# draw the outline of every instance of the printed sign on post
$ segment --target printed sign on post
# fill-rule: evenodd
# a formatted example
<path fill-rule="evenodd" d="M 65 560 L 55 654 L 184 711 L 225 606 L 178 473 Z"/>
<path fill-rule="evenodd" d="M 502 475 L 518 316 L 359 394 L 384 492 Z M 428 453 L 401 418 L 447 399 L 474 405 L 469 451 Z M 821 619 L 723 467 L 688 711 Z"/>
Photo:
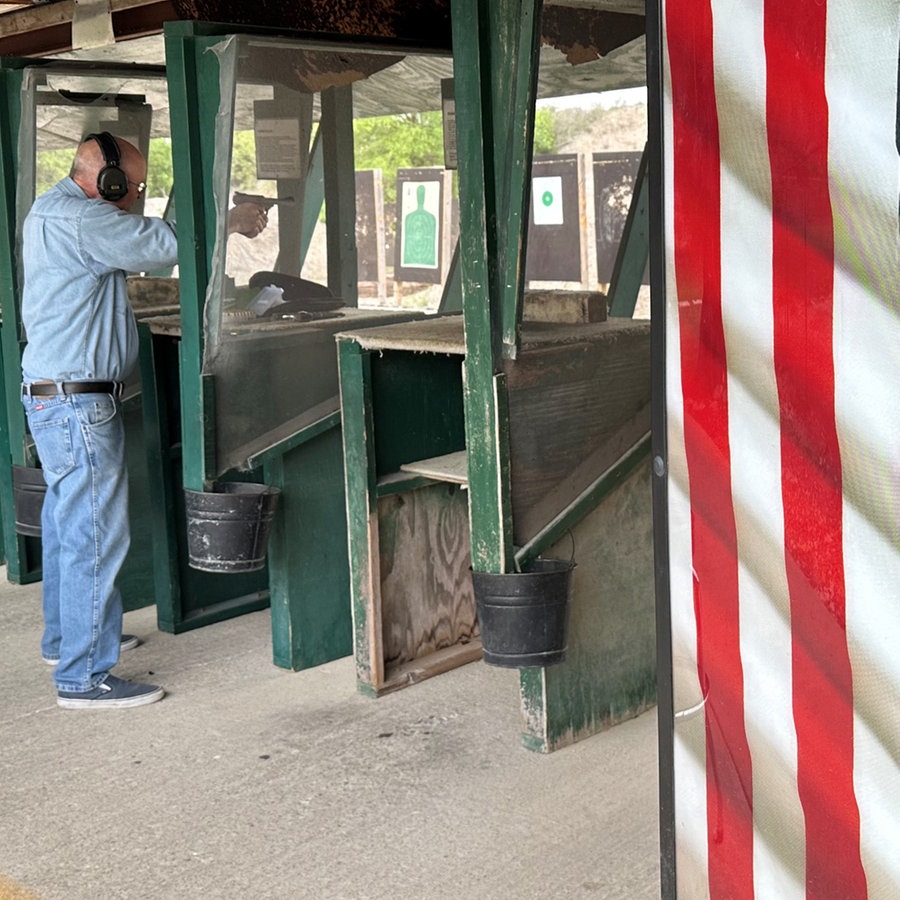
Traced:
<path fill-rule="evenodd" d="M 454 83 L 453 78 L 441 79 L 442 111 L 444 162 L 445 169 L 458 169 L 458 163 L 456 137 L 456 125 L 455 104 Z"/>
<path fill-rule="evenodd" d="M 254 108 L 254 124 L 257 170 L 257 178 L 262 179 L 299 179 L 303 176 L 300 128 L 300 122 L 295 118 L 276 115 L 272 101 L 256 101 Z"/>

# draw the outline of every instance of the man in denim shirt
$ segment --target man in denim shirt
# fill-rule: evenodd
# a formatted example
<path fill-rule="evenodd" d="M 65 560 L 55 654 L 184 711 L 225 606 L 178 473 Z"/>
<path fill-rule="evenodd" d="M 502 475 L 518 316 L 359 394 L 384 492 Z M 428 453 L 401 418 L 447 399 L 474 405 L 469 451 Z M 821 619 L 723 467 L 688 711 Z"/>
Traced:
<path fill-rule="evenodd" d="M 129 547 L 128 499 L 124 433 L 118 400 L 122 385 L 138 361 L 138 336 L 126 291 L 126 273 L 169 267 L 177 263 L 177 241 L 173 228 L 163 220 L 129 214 L 144 189 L 148 165 L 136 147 L 107 133 L 89 137 L 79 146 L 71 174 L 36 200 L 24 224 L 23 245 L 24 278 L 22 316 L 28 341 L 23 357 L 23 402 L 48 487 L 42 513 L 44 634 L 41 653 L 54 667 L 59 706 L 66 708 L 120 708 L 149 704 L 164 697 L 163 687 L 126 681 L 109 673 L 119 660 L 123 604 L 115 581 Z M 229 230 L 255 236 L 265 227 L 265 212 L 252 205 L 229 213 Z"/>

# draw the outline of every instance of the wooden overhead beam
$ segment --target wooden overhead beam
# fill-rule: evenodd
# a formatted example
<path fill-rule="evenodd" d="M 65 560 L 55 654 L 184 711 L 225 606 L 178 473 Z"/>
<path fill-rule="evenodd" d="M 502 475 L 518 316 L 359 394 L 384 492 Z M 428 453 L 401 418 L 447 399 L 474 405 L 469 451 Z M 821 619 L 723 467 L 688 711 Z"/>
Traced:
<path fill-rule="evenodd" d="M 29 6 L 3 14 L 0 32 L 0 56 L 12 56 L 25 57 L 56 54 L 73 50 L 71 25 L 75 11 L 75 0 L 60 0 L 58 2 Z M 161 32 L 163 22 L 180 18 L 171 0 L 110 0 L 113 30 L 117 41 L 132 39 Z"/>

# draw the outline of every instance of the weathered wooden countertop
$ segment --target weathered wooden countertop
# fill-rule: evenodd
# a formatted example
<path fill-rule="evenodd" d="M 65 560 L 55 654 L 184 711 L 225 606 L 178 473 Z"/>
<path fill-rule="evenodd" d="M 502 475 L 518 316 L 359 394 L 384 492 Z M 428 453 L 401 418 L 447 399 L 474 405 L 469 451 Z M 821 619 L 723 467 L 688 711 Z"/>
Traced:
<path fill-rule="evenodd" d="M 463 316 L 456 314 L 445 316 L 435 316 L 412 322 L 398 323 L 357 330 L 340 331 L 335 337 L 340 340 L 354 340 L 365 349 L 379 350 L 386 349 L 465 355 L 465 341 Z M 616 335 L 650 330 L 650 321 L 621 318 L 613 318 L 602 322 L 570 324 L 527 322 L 521 326 L 520 345 L 522 350 L 545 348 L 550 346 L 608 340 Z"/>
<path fill-rule="evenodd" d="M 392 310 L 348 307 L 344 307 L 323 318 L 306 321 L 281 319 L 260 319 L 250 314 L 226 314 L 222 321 L 222 332 L 230 335 L 249 336 L 260 334 L 280 334 L 311 333 L 323 330 L 329 330 L 347 325 L 364 328 L 395 319 L 407 319 L 417 314 L 409 310 Z M 140 320 L 155 334 L 181 337 L 181 315 L 163 315 L 159 316 L 143 316 Z"/>

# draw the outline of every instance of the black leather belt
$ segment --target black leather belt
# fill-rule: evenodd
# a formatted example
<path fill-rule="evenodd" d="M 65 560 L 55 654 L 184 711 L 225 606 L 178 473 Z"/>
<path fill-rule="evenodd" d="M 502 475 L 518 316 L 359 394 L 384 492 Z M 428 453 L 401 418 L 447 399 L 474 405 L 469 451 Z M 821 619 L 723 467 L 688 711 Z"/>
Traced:
<path fill-rule="evenodd" d="M 26 396 L 38 396 L 42 397 L 83 393 L 98 393 L 111 394 L 116 397 L 121 397 L 125 386 L 122 382 L 104 381 L 66 381 L 64 382 L 37 382 L 22 385 L 22 393 Z"/>

